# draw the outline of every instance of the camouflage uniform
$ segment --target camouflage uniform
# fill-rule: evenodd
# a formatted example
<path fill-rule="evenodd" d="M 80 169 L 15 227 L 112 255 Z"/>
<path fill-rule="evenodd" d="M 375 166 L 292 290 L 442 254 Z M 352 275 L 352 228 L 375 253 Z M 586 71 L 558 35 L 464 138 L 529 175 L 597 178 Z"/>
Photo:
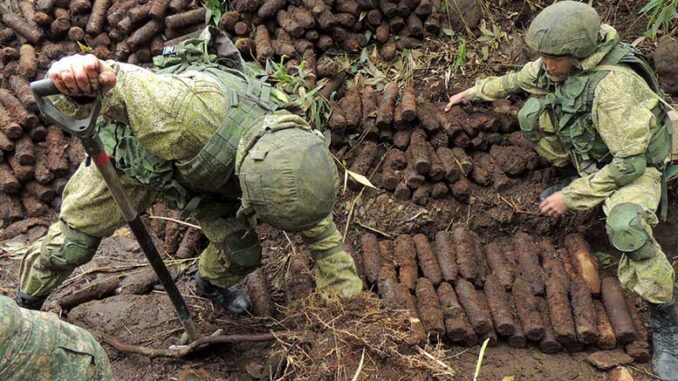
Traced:
<path fill-rule="evenodd" d="M 8 297 L 0 295 L 0 347 L 0 381 L 113 381 L 113 377 L 108 359 L 103 349 L 88 331 L 59 320 L 57 316 L 51 313 L 21 309 Z"/>
<path fill-rule="evenodd" d="M 629 161 L 638 158 L 644 165 L 650 141 L 660 127 L 656 114 L 658 100 L 643 78 L 627 67 L 618 66 L 613 70 L 601 70 L 597 67 L 619 42 L 618 34 L 611 26 L 602 24 L 599 32 L 600 38 L 596 51 L 578 62 L 577 72 L 560 84 L 548 80 L 541 59 L 528 63 L 519 72 L 512 72 L 500 77 L 491 77 L 477 81 L 472 91 L 474 99 L 497 100 L 516 92 L 523 91 L 533 94 L 519 114 L 521 128 L 528 140 L 532 141 L 537 152 L 556 166 L 563 166 L 572 161 L 581 176 L 563 190 L 567 207 L 574 210 L 587 210 L 604 201 L 603 209 L 608 217 L 607 230 L 613 245 L 624 252 L 618 268 L 618 275 L 625 287 L 633 290 L 646 300 L 653 303 L 671 302 L 674 282 L 674 271 L 663 252 L 652 236 L 652 227 L 659 222 L 655 214 L 661 195 L 661 171 L 650 165 L 638 176 L 625 181 L 624 174 L 633 170 Z M 582 128 L 574 124 L 566 129 L 560 129 L 558 115 L 545 111 L 543 105 L 555 101 L 554 92 L 580 93 L 590 91 L 593 97 L 589 113 L 592 129 Z M 620 235 L 629 231 L 631 225 L 635 232 L 641 231 L 647 235 L 647 244 L 642 249 L 619 246 Z M 576 89 L 577 80 L 594 74 L 601 77 L 594 89 Z M 572 107 L 586 107 L 578 105 L 576 96 Z"/>
<path fill-rule="evenodd" d="M 194 70 L 190 67 L 170 66 L 174 73 L 154 72 L 127 64 L 111 63 L 117 75 L 117 84 L 104 98 L 99 126 L 100 137 L 121 172 L 123 185 L 131 203 L 140 213 L 158 200 L 197 218 L 210 243 L 200 257 L 199 275 L 218 287 L 230 287 L 260 265 L 261 248 L 253 228 L 255 218 L 284 230 L 299 231 L 316 261 L 316 281 L 318 288 L 345 296 L 355 295 L 363 288 L 351 256 L 344 251 L 341 236 L 333 222 L 331 211 L 339 181 L 337 171 L 322 138 L 313 133 L 303 119 L 284 110 L 266 112 L 242 94 L 252 92 L 252 84 L 239 72 L 227 72 L 214 65 L 205 65 L 205 70 Z M 107 237 L 125 222 L 95 166 L 82 163 L 65 188 L 59 222 L 51 226 L 45 239 L 34 244 L 22 264 L 19 294 L 36 298 L 47 295 L 77 267 L 91 260 L 102 237 Z M 77 116 L 88 112 L 88 106 L 71 102 L 67 97 L 57 97 L 52 101 L 69 115 Z M 318 188 L 332 197 L 321 200 L 303 197 Z M 247 218 L 235 218 L 240 209 Z M 204 166 L 222 165 L 216 170 Z M 220 156 L 220 163 L 212 159 Z"/>

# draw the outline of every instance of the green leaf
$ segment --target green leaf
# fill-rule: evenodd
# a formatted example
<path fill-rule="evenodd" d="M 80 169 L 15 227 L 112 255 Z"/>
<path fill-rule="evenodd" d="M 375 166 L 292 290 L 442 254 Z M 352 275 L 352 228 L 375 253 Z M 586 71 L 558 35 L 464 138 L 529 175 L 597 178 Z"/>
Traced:
<path fill-rule="evenodd" d="M 372 184 L 368 178 L 363 175 L 360 174 L 346 169 L 346 172 L 350 178 L 359 183 L 363 185 L 374 189 L 378 189 L 377 187 Z"/>
<path fill-rule="evenodd" d="M 83 53 L 91 51 L 93 49 L 90 46 L 83 44 L 82 43 L 78 41 L 77 43 L 81 52 L 83 52 Z"/>
<path fill-rule="evenodd" d="M 448 28 L 443 28 L 442 30 L 444 34 L 450 37 L 452 37 L 456 34 L 455 33 L 452 29 Z"/>
<path fill-rule="evenodd" d="M 369 60 L 369 55 L 368 50 L 366 47 L 362 49 L 360 56 L 360 62 L 363 63 L 364 63 Z"/>
<path fill-rule="evenodd" d="M 597 252 L 594 254 L 598 259 L 602 268 L 607 268 L 613 266 L 616 262 L 613 256 L 607 253 L 603 252 Z"/>

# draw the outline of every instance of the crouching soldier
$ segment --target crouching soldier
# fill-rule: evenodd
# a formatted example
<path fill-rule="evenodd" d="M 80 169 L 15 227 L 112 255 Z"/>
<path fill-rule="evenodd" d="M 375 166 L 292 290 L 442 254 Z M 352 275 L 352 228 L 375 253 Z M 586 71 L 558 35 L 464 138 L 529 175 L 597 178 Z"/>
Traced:
<path fill-rule="evenodd" d="M 659 222 L 656 213 L 663 191 L 663 174 L 670 151 L 670 122 L 665 108 L 657 94 L 658 86 L 653 72 L 634 48 L 621 42 L 615 29 L 601 22 L 598 13 L 585 3 L 561 1 L 544 9 L 531 24 L 526 36 L 527 44 L 540 53 L 540 58 L 525 65 L 520 71 L 477 81 L 475 86 L 451 97 L 446 111 L 456 104 L 476 99 L 496 100 L 521 91 L 532 94 L 519 113 L 520 127 L 537 152 L 558 168 L 573 163 L 580 177 L 562 182 L 542 193 L 541 212 L 557 218 L 568 210 L 587 210 L 603 202 L 603 210 L 607 217 L 606 228 L 611 244 L 623 253 L 617 274 L 625 287 L 634 291 L 651 305 L 655 372 L 665 380 L 678 380 L 678 310 L 674 288 L 674 271 L 662 249 L 653 237 L 652 228 Z"/>
<path fill-rule="evenodd" d="M 323 292 L 351 298 L 363 289 L 352 258 L 343 248 L 342 238 L 333 221 L 332 213 L 339 182 L 338 172 L 322 136 L 284 102 L 284 95 L 258 79 L 248 76 L 243 62 L 230 40 L 214 29 L 206 29 L 200 38 L 184 42 L 155 61 L 158 69 L 153 71 L 127 64 L 102 61 L 91 55 L 77 55 L 63 58 L 51 66 L 48 75 L 63 95 L 51 100 L 55 105 L 70 116 L 81 117 L 88 114 L 94 96 L 104 93 L 98 132 L 121 177 L 128 199 L 140 213 L 158 200 L 197 219 L 210 244 L 200 256 L 196 279 L 198 292 L 231 312 L 243 314 L 249 307 L 249 297 L 231 287 L 260 265 L 262 250 L 255 231 L 256 224 L 262 222 L 284 231 L 300 232 L 315 261 L 314 277 L 317 287 Z M 95 165 L 88 165 L 89 158 L 78 169 L 65 187 L 59 220 L 51 226 L 46 236 L 32 246 L 22 265 L 17 301 L 27 308 L 39 309 L 46 297 L 78 267 L 92 259 L 102 238 L 110 235 L 125 222 Z"/>

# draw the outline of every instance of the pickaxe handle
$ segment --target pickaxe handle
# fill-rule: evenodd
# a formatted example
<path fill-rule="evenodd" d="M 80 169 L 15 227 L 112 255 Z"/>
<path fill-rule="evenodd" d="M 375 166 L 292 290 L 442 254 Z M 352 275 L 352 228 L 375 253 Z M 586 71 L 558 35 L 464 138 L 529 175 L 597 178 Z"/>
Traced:
<path fill-rule="evenodd" d="M 98 169 L 126 221 L 172 302 L 178 314 L 188 339 L 192 341 L 197 338 L 197 331 L 186 304 L 164 263 L 147 230 L 136 211 L 131 205 L 124 191 L 119 177 L 108 155 L 103 149 L 103 145 L 96 131 L 96 122 L 101 109 L 101 96 L 98 96 L 94 102 L 91 114 L 86 119 L 74 119 L 66 116 L 43 97 L 61 94 L 50 79 L 31 82 L 31 88 L 36 99 L 38 107 L 43 114 L 65 131 L 77 137 L 82 141 L 83 147 Z"/>

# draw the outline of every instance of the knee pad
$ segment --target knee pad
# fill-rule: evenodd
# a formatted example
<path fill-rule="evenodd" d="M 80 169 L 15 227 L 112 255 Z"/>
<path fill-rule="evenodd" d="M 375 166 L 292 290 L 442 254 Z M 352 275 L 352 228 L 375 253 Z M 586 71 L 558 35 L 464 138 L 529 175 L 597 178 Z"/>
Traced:
<path fill-rule="evenodd" d="M 228 256 L 231 263 L 231 268 L 234 273 L 244 275 L 252 271 L 258 267 L 261 261 L 262 253 L 262 249 L 255 232 L 250 229 L 243 237 L 241 231 L 227 238 L 226 242 L 226 248 L 228 252 Z"/>
<path fill-rule="evenodd" d="M 611 244 L 617 249 L 627 254 L 632 260 L 640 260 L 652 257 L 656 251 L 654 240 L 647 231 L 642 221 L 644 212 L 641 206 L 630 203 L 624 203 L 616 206 L 611 210 L 607 218 L 606 229 Z"/>
<path fill-rule="evenodd" d="M 56 270 L 71 270 L 78 266 L 85 264 L 92 258 L 96 251 L 102 238 L 91 236 L 77 230 L 71 228 L 61 220 L 58 227 L 63 235 L 63 244 L 59 247 L 51 248 L 47 239 L 43 242 L 43 252 L 50 267 Z"/>

